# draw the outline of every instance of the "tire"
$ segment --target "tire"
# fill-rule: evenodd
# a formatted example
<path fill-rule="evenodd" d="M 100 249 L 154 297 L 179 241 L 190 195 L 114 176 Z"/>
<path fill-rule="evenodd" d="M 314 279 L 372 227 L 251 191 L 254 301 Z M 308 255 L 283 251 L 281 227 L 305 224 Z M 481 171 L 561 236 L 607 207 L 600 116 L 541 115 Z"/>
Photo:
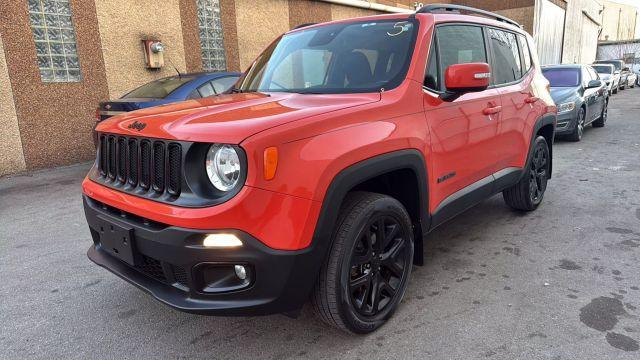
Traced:
<path fill-rule="evenodd" d="M 382 326 L 393 314 L 402 299 L 407 286 L 413 260 L 413 238 L 412 225 L 409 215 L 400 202 L 386 195 L 366 192 L 354 192 L 347 195 L 340 212 L 336 226 L 333 232 L 331 250 L 324 262 L 312 298 L 312 305 L 317 315 L 326 323 L 342 330 L 360 334 L 370 333 Z M 385 228 L 384 235 L 377 230 Z"/>
<path fill-rule="evenodd" d="M 604 106 L 600 117 L 591 124 L 595 128 L 600 128 L 605 126 L 608 116 L 608 101 L 607 101 Z"/>
<path fill-rule="evenodd" d="M 573 130 L 568 136 L 568 140 L 576 142 L 581 141 L 584 130 L 585 116 L 585 110 L 582 106 L 578 112 L 578 113 L 574 129 Z"/>
<path fill-rule="evenodd" d="M 533 150 L 531 158 L 526 168 L 526 173 L 518 183 L 503 191 L 503 198 L 506 204 L 515 210 L 524 211 L 532 211 L 536 209 L 542 201 L 546 188 L 548 179 L 550 163 L 550 154 L 548 145 L 544 137 L 538 136 L 534 141 L 532 145 Z"/>
<path fill-rule="evenodd" d="M 619 90 L 619 83 L 618 86 L 616 86 L 615 90 L 614 88 L 612 92 L 614 93 L 612 94 L 617 94 Z"/>

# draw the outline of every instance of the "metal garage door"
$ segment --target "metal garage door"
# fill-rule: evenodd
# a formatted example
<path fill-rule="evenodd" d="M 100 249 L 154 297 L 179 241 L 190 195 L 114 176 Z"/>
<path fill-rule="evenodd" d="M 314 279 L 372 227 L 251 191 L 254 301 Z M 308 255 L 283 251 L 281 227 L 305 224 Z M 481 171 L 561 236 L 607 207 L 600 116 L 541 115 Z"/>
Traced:
<path fill-rule="evenodd" d="M 599 25 L 583 13 L 582 31 L 581 32 L 582 36 L 581 40 L 580 57 L 580 63 L 589 63 L 593 62 L 596 58 L 597 46 L 597 41 L 599 34 Z"/>
<path fill-rule="evenodd" d="M 538 0 L 536 3 L 536 22 L 534 34 L 534 38 L 536 43 L 540 61 L 542 65 L 551 64 L 556 64 L 561 63 L 562 57 L 562 48 L 564 35 L 565 17 L 565 10 L 557 5 L 547 0 Z"/>

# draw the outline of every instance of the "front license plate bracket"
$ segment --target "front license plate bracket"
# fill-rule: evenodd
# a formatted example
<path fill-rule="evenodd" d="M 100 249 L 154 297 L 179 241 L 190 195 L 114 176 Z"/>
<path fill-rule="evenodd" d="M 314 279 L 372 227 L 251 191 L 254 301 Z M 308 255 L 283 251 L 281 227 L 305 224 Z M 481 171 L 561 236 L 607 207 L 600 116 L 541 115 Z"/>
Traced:
<path fill-rule="evenodd" d="M 100 244 L 103 250 L 115 257 L 127 263 L 133 267 L 136 263 L 136 256 L 134 238 L 133 228 L 112 222 L 99 215 L 98 217 L 99 221 Z"/>

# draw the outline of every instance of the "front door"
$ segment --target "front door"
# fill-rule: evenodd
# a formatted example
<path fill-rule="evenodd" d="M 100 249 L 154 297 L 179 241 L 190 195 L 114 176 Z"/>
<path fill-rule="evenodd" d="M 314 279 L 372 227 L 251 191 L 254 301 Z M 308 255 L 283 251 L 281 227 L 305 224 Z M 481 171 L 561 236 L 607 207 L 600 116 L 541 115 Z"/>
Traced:
<path fill-rule="evenodd" d="M 496 155 L 495 142 L 497 123 L 500 118 L 501 101 L 499 92 L 495 89 L 474 93 L 468 93 L 451 102 L 443 101 L 439 96 L 447 87 L 442 83 L 447 67 L 456 64 L 478 62 L 488 63 L 483 28 L 475 25 L 442 25 L 437 27 L 434 43 L 431 48 L 425 84 L 424 97 L 425 114 L 431 134 L 430 201 L 430 208 L 432 212 L 447 198 L 458 192 L 473 188 L 494 172 Z"/>

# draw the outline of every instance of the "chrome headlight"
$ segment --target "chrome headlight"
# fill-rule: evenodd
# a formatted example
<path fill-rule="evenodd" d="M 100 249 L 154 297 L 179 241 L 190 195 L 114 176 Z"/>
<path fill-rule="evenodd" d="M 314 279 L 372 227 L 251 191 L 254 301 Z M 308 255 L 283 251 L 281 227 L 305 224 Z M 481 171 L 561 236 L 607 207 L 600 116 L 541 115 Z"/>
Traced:
<path fill-rule="evenodd" d="M 568 103 L 564 103 L 557 106 L 558 111 L 559 115 L 561 113 L 565 113 L 571 111 L 575 109 L 575 102 L 566 102 Z"/>
<path fill-rule="evenodd" d="M 235 148 L 229 145 L 217 144 L 213 144 L 209 149 L 206 156 L 205 166 L 208 177 L 213 186 L 217 189 L 224 192 L 230 191 L 237 186 L 243 171 L 239 155 Z"/>

